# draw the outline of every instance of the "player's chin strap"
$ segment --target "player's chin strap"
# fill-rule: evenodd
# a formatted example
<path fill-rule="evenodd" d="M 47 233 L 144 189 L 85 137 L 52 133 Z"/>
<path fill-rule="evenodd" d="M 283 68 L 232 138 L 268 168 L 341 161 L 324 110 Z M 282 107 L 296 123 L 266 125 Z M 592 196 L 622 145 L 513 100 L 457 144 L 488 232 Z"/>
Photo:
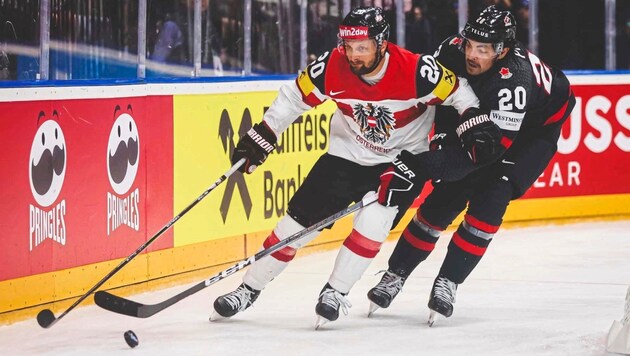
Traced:
<path fill-rule="evenodd" d="M 377 48 L 376 59 L 374 63 L 371 67 L 367 69 L 367 73 L 370 73 L 376 69 L 381 62 L 383 59 L 384 61 L 385 55 L 383 54 L 381 54 L 381 49 L 383 45 L 382 43 L 380 44 L 379 45 L 377 40 Z M 387 49 L 387 47 L 385 47 L 385 52 Z"/>
<path fill-rule="evenodd" d="M 501 54 L 505 46 L 504 42 L 500 42 L 496 43 L 493 43 L 493 46 L 495 50 L 496 54 L 494 62 L 496 62 Z"/>

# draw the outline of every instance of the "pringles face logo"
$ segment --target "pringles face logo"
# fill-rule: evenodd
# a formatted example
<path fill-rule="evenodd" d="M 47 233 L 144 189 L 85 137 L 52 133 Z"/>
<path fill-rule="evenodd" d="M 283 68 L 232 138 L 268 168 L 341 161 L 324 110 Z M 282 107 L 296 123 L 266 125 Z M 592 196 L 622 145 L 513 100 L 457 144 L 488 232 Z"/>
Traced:
<path fill-rule="evenodd" d="M 45 112 L 41 111 L 38 116 L 37 123 L 42 122 L 34 136 L 29 159 L 29 176 L 31 191 L 37 206 L 30 204 L 29 215 L 29 246 L 31 251 L 48 238 L 65 246 L 66 241 L 66 230 L 65 225 L 66 203 L 63 199 L 55 205 L 63 186 L 67 164 L 67 147 L 65 137 L 60 125 L 55 119 L 59 119 L 58 111 L 53 111 L 52 119 L 47 118 Z"/>
<path fill-rule="evenodd" d="M 120 106 L 116 106 L 114 113 L 115 120 L 109 135 L 106 160 L 108 176 L 110 184 L 115 193 L 107 192 L 107 236 L 122 225 L 126 225 L 138 232 L 140 220 L 138 206 L 140 197 L 138 188 L 128 193 L 134 183 L 138 170 L 140 158 L 140 144 L 138 128 L 134 119 L 132 107 L 128 104 L 126 112 L 120 112 Z"/>
<path fill-rule="evenodd" d="M 117 194 L 122 195 L 126 193 L 131 187 L 135 179 L 138 170 L 139 156 L 139 136 L 137 126 L 132 116 L 128 113 L 122 113 L 116 119 L 109 135 L 107 154 L 107 163 L 108 175 L 111 186 Z M 117 106 L 115 115 L 121 109 Z"/>
<path fill-rule="evenodd" d="M 45 120 L 36 133 L 32 143 L 29 164 L 29 175 L 32 194 L 38 204 L 42 207 L 48 207 L 57 199 L 63 185 L 66 171 L 66 144 L 64 135 L 62 130 L 58 123 L 53 120 Z M 39 118 L 45 117 L 44 112 L 40 112 Z"/>

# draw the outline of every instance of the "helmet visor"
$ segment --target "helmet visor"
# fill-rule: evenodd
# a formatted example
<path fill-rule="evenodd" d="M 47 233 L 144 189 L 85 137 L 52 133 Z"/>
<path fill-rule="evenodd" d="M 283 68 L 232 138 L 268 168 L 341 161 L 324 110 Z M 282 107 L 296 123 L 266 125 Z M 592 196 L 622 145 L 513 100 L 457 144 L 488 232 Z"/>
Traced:
<path fill-rule="evenodd" d="M 491 59 L 496 57 L 500 54 L 498 51 L 497 44 L 479 42 L 474 40 L 466 39 L 462 47 L 463 51 L 466 55 L 467 58 L 472 58 Z"/>

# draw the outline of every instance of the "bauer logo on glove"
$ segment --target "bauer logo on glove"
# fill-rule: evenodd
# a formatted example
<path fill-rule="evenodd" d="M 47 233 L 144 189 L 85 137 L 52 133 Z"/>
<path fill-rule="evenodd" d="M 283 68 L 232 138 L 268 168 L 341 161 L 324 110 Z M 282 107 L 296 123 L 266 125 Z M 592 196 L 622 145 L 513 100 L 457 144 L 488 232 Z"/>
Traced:
<path fill-rule="evenodd" d="M 384 206 L 394 206 L 405 205 L 407 201 L 413 201 L 421 188 L 426 178 L 423 178 L 423 170 L 415 156 L 410 152 L 403 150 L 386 170 L 381 174 L 380 179 L 381 182 L 378 191 L 378 202 Z"/>

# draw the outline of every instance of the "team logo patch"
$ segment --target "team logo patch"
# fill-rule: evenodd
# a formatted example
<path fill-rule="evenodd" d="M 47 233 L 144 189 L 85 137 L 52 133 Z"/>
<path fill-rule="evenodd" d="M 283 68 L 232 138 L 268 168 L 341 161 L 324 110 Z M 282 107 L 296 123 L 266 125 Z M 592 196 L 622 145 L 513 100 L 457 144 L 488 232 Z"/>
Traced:
<path fill-rule="evenodd" d="M 460 45 L 462 43 L 462 39 L 459 37 L 455 37 L 448 43 L 451 45 Z"/>
<path fill-rule="evenodd" d="M 384 144 L 390 137 L 395 125 L 395 120 L 391 111 L 389 108 L 368 103 L 367 105 L 357 104 L 353 106 L 353 114 L 356 122 L 359 124 L 361 132 L 366 140 L 378 144 Z"/>
<path fill-rule="evenodd" d="M 501 79 L 507 79 L 511 78 L 513 74 L 510 72 L 509 68 L 503 67 L 499 70 L 501 77 Z"/>

